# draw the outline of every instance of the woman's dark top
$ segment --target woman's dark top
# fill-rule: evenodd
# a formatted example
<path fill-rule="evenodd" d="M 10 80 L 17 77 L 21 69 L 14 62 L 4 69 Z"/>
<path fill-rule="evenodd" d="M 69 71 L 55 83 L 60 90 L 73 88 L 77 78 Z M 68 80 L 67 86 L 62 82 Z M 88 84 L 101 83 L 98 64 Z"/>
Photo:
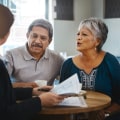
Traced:
<path fill-rule="evenodd" d="M 2 118 L 4 120 L 9 120 L 7 119 L 14 120 L 21 120 L 26 119 L 24 120 L 28 119 L 26 117 L 34 114 L 35 113 L 39 112 L 41 109 L 41 102 L 39 98 L 37 97 L 32 98 L 32 88 L 17 88 L 13 89 L 12 86 L 11 81 L 10 83 L 10 78 L 7 71 L 5 66 L 2 60 L 0 58 L 0 118 Z M 18 99 L 23 101 L 24 102 L 17 103 L 16 104 L 16 100 L 18 100 Z M 24 101 L 23 100 L 24 98 Z"/>
<path fill-rule="evenodd" d="M 112 98 L 112 100 L 120 104 L 120 65 L 116 58 L 112 54 L 108 53 L 105 54 L 107 55 L 105 55 L 103 60 L 100 65 L 93 69 L 92 72 L 96 74 L 95 75 L 94 77 L 93 75 L 94 81 L 94 90 L 97 91 L 101 92 L 108 95 Z M 82 79 L 81 74 L 83 71 L 85 74 L 84 70 L 83 70 L 79 68 L 73 63 L 72 58 L 68 58 L 70 59 L 67 59 L 64 63 L 62 67 L 61 72 L 60 82 L 64 81 L 65 80 L 69 77 L 76 73 L 77 73 L 78 77 L 80 82 L 82 83 Z M 94 71 L 95 69 L 95 72 Z"/>

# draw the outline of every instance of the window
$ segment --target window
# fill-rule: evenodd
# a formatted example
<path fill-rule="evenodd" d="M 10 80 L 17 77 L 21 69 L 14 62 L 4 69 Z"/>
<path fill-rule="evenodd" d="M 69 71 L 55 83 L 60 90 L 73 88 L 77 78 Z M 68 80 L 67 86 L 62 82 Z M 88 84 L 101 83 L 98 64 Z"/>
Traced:
<path fill-rule="evenodd" d="M 105 0 L 105 18 L 120 18 L 120 0 Z"/>
<path fill-rule="evenodd" d="M 60 20 L 73 20 L 73 16 L 74 18 L 73 13 L 73 0 L 56 0 L 56 6 L 54 6 L 54 8 L 56 15 L 55 19 Z"/>
<path fill-rule="evenodd" d="M 34 20 L 40 18 L 46 18 L 47 16 L 46 17 L 46 13 L 45 9 L 46 11 L 45 5 L 46 7 L 46 1 L 48 4 L 48 0 L 0 0 L 0 4 L 1 3 L 7 6 L 8 6 L 15 16 L 15 21 L 11 29 L 11 32 L 9 37 L 7 41 L 2 47 L 2 53 L 0 54 L 4 54 L 6 50 L 17 47 L 23 45 L 27 41 L 26 36 L 27 29 L 30 23 Z"/>

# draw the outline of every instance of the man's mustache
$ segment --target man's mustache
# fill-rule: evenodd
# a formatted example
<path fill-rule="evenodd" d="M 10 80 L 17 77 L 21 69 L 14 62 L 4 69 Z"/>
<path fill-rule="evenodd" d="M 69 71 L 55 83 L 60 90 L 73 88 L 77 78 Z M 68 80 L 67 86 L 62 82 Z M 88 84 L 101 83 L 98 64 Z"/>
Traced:
<path fill-rule="evenodd" d="M 37 47 L 42 48 L 42 45 L 40 44 L 34 43 L 33 42 L 32 47 Z"/>

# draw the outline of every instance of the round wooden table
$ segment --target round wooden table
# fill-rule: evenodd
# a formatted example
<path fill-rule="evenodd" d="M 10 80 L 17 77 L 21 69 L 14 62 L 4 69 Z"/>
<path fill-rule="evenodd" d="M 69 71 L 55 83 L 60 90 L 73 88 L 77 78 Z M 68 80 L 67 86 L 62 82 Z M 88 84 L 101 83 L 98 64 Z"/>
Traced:
<path fill-rule="evenodd" d="M 93 114 L 91 113 L 95 113 L 95 112 L 103 109 L 107 107 L 111 104 L 111 98 L 108 96 L 99 92 L 91 91 L 87 91 L 86 95 L 86 99 L 85 99 L 88 106 L 89 107 L 78 107 L 58 106 L 47 108 L 43 108 L 41 112 L 39 112 L 40 116 L 42 116 L 43 120 L 46 120 L 46 118 L 44 118 L 44 116 L 47 117 L 47 120 L 71 120 L 71 115 L 73 115 L 81 113 L 90 113 L 90 117 L 88 117 L 92 120 L 94 120 L 93 118 Z M 73 117 L 72 118 L 73 120 Z"/>

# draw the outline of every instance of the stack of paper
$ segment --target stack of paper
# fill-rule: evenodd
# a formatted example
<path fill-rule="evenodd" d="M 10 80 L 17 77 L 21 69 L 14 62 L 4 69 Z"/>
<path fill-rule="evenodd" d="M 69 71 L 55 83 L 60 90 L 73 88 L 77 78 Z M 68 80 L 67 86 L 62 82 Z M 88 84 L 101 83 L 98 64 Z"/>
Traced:
<path fill-rule="evenodd" d="M 72 106 L 73 106 L 87 107 L 87 105 L 85 101 L 83 96 L 79 96 L 82 86 L 82 85 L 79 81 L 77 74 L 74 74 L 74 75 L 70 77 L 61 83 L 59 84 L 50 91 L 60 95 L 67 95 L 71 97 L 69 97 L 64 99 L 59 105 Z"/>

